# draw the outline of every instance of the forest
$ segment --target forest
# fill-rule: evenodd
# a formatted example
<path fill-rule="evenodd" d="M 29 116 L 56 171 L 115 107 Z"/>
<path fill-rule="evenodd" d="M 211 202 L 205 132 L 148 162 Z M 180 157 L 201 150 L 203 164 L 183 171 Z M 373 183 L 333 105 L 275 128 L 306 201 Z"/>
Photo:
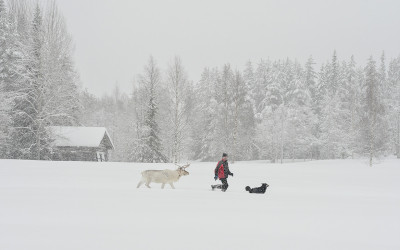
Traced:
<path fill-rule="evenodd" d="M 116 147 L 111 156 L 111 161 L 150 162 L 214 161 L 220 158 L 222 152 L 227 152 L 233 161 L 262 159 L 277 162 L 288 160 L 338 159 L 368 157 L 372 165 L 372 158 L 396 155 L 400 159 L 400 57 L 387 57 L 383 51 L 379 59 L 371 57 L 366 61 L 353 58 L 339 58 L 340 52 L 332 51 L 330 60 L 317 63 L 311 56 L 304 62 L 288 58 L 277 60 L 266 59 L 244 62 L 243 70 L 239 70 L 227 63 L 223 65 L 206 67 L 197 82 L 190 79 L 183 61 L 178 56 L 172 57 L 170 63 L 164 67 L 157 64 L 156 58 L 150 55 L 141 72 L 133 72 L 132 90 L 126 94 L 116 84 L 111 94 L 98 97 L 83 88 L 73 58 L 74 46 L 72 37 L 68 32 L 65 20 L 54 1 L 43 6 L 22 0 L 0 1 L 0 158 L 49 160 L 52 152 L 52 138 L 46 127 L 51 126 L 97 126 L 106 127 Z"/>

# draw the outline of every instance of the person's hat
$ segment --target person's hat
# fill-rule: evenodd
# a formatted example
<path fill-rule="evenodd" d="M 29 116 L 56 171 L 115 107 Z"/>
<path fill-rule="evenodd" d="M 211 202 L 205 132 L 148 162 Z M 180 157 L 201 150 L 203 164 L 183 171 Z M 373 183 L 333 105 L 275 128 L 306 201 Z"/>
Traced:
<path fill-rule="evenodd" d="M 223 153 L 222 157 L 227 157 L 229 155 L 227 153 Z"/>

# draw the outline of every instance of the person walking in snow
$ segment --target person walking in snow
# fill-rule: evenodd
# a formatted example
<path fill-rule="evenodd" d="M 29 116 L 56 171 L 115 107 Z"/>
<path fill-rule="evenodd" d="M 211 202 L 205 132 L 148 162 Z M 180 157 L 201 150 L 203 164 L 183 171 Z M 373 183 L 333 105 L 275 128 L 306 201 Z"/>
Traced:
<path fill-rule="evenodd" d="M 218 179 L 220 179 L 222 183 L 222 186 L 221 184 L 217 185 L 211 185 L 213 191 L 215 188 L 220 189 L 224 192 L 226 191 L 229 185 L 228 184 L 227 179 L 230 174 L 233 178 L 233 174 L 234 173 L 230 172 L 228 164 L 228 155 L 225 153 L 223 153 L 222 158 L 222 160 L 218 162 L 214 172 L 215 174 L 215 178 L 214 176 L 215 181 Z"/>

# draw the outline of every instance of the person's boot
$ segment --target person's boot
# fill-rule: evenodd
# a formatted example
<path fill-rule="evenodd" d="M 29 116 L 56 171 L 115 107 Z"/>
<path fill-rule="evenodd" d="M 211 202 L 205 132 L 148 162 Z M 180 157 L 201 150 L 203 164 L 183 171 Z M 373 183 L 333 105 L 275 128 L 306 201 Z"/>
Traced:
<path fill-rule="evenodd" d="M 222 185 L 220 184 L 216 184 L 218 185 L 211 185 L 212 190 L 217 189 L 222 189 Z"/>

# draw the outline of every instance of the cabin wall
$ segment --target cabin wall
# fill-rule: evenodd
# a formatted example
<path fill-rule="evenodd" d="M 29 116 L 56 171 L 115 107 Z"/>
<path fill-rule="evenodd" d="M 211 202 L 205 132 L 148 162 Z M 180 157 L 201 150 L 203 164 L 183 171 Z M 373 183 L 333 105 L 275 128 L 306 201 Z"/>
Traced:
<path fill-rule="evenodd" d="M 97 156 L 97 152 L 99 152 L 104 153 L 105 159 L 103 160 L 107 161 L 109 160 L 108 153 L 108 151 L 105 146 L 100 145 L 100 147 L 94 147 L 96 148 L 88 147 L 57 147 L 54 151 L 53 156 L 53 160 L 58 161 L 98 161 Z"/>

